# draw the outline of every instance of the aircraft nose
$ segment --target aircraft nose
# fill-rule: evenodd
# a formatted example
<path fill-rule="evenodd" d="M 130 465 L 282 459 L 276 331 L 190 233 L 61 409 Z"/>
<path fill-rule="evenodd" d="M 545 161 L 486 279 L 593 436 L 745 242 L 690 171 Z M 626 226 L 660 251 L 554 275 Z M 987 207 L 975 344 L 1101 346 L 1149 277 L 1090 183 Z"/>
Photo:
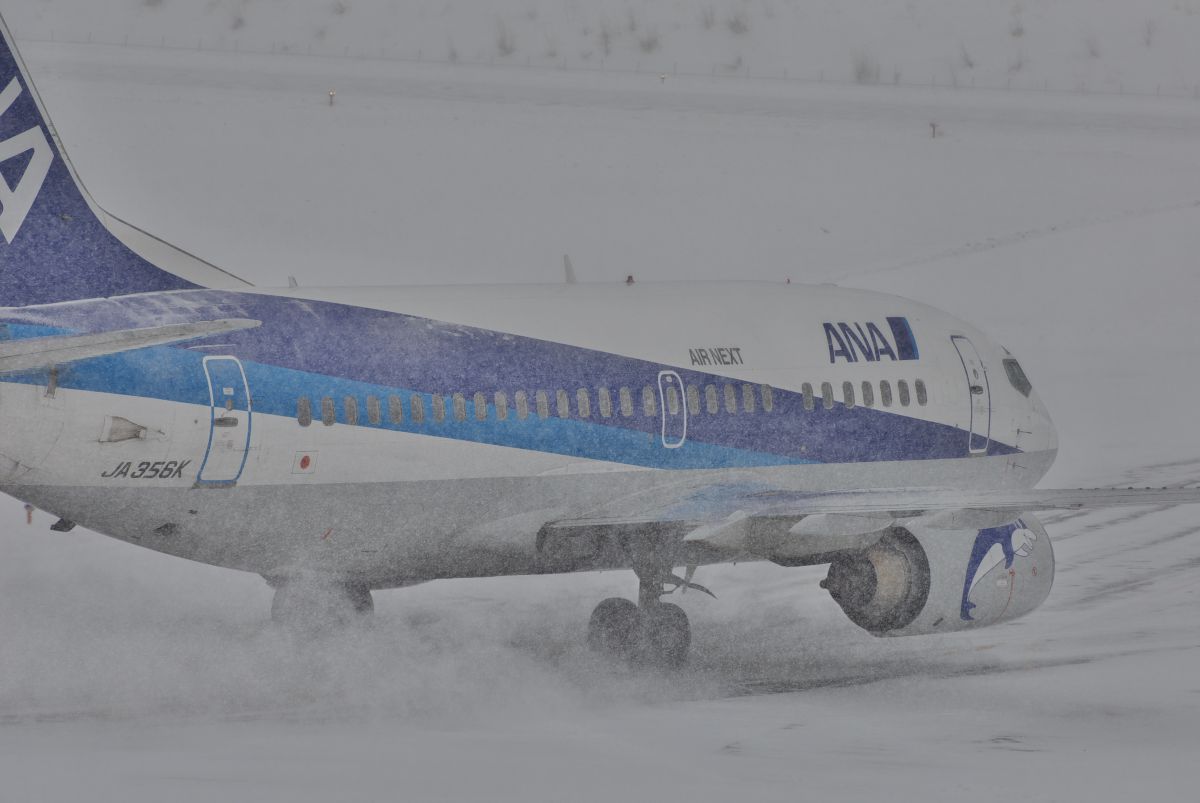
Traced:
<path fill-rule="evenodd" d="M 1047 434 L 1047 448 L 1056 451 L 1058 448 L 1058 437 L 1057 430 L 1050 416 L 1047 413 L 1044 417 L 1044 424 Z"/>
<path fill-rule="evenodd" d="M 1033 421 L 1035 432 L 1035 436 L 1040 443 L 1040 448 L 1049 451 L 1058 451 L 1058 436 L 1057 429 L 1049 412 L 1035 392 L 1032 399 L 1034 408 L 1033 415 Z"/>

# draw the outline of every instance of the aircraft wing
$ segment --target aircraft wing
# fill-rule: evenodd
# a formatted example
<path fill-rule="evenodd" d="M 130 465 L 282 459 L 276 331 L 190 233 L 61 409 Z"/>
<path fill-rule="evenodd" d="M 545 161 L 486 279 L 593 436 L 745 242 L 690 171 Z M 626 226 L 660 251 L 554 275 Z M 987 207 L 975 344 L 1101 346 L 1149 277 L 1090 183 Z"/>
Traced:
<path fill-rule="evenodd" d="M 149 347 L 175 343 L 212 335 L 254 328 L 261 325 L 261 321 L 246 319 L 222 319 L 182 324 L 75 335 L 57 335 L 0 342 L 0 374 L 17 373 L 41 369 L 56 365 Z"/>
<path fill-rule="evenodd" d="M 1076 510 L 1107 507 L 1200 504 L 1200 488 L 1110 488 L 985 491 L 900 488 L 818 493 L 787 491 L 738 484 L 691 487 L 683 493 L 666 489 L 640 495 L 622 512 L 618 503 L 580 517 L 552 522 L 545 527 L 546 537 L 556 534 L 564 536 L 607 528 L 670 527 L 682 533 L 685 543 L 726 555 L 780 556 L 792 559 L 871 545 L 882 532 L 895 525 L 916 520 L 925 528 L 940 530 L 975 530 L 1002 526 L 1027 513 L 1051 510 Z"/>
<path fill-rule="evenodd" d="M 763 492 L 753 497 L 762 512 L 768 515 L 797 514 L 869 514 L 886 513 L 900 517 L 966 511 L 990 511 L 1015 514 L 1046 510 L 1077 510 L 1087 508 L 1146 505 L 1168 505 L 1200 503 L 1200 488 L 1132 488 L 1038 489 L 1010 491 L 982 491 L 907 489 L 869 490 L 814 494 L 787 492 Z"/>

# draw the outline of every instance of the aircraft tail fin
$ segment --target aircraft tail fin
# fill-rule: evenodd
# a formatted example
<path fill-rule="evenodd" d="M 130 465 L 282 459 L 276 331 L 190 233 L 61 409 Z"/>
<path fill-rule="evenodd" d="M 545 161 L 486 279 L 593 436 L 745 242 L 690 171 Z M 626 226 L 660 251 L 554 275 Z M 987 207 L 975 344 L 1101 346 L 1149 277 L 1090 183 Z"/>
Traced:
<path fill-rule="evenodd" d="M 109 296 L 200 287 L 246 287 L 245 282 L 114 217 L 95 204 L 75 172 L 36 91 L 4 20 L 0 17 L 0 307 L 16 307 Z"/>

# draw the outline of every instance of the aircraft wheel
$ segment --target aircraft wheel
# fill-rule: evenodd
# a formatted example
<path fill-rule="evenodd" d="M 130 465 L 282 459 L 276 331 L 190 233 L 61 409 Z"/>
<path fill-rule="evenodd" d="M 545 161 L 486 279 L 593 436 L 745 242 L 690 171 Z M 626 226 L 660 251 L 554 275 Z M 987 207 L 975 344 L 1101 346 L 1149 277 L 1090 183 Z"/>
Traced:
<path fill-rule="evenodd" d="M 683 609 L 673 603 L 658 603 L 642 609 L 638 630 L 636 660 L 644 665 L 673 670 L 683 665 L 688 657 L 691 639 L 689 619 Z"/>
<path fill-rule="evenodd" d="M 588 644 L 591 649 L 606 656 L 621 658 L 629 658 L 632 653 L 640 623 L 641 612 L 635 602 L 623 598 L 610 598 L 604 600 L 596 606 L 590 618 L 588 628 Z"/>
<path fill-rule="evenodd" d="M 307 578 L 292 578 L 277 585 L 272 603 L 271 618 L 275 622 L 300 631 L 313 632 L 352 625 L 367 620 L 373 612 L 373 600 L 369 589 L 365 586 L 322 582 Z"/>
<path fill-rule="evenodd" d="M 374 607 L 373 598 L 369 588 L 362 586 L 349 586 L 346 590 L 355 613 L 361 616 L 371 616 L 374 612 Z"/>
<path fill-rule="evenodd" d="M 638 665 L 669 669 L 678 668 L 686 662 L 690 648 L 690 625 L 685 612 L 677 605 L 670 603 L 656 603 L 640 609 L 633 601 L 622 598 L 611 598 L 603 601 L 593 610 L 588 629 L 588 644 L 595 651 L 604 655 L 630 661 Z"/>

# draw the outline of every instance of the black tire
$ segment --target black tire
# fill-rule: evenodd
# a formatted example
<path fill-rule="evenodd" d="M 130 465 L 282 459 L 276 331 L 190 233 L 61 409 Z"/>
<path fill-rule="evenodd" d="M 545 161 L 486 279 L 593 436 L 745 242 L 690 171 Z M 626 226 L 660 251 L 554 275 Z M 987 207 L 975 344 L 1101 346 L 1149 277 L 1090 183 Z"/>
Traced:
<path fill-rule="evenodd" d="M 355 613 L 365 617 L 371 616 L 374 612 L 374 607 L 373 598 L 370 589 L 364 586 L 348 586 L 347 592 Z"/>
<path fill-rule="evenodd" d="M 659 603 L 642 610 L 638 630 L 636 652 L 634 656 L 638 663 L 658 668 L 675 669 L 685 664 L 689 655 L 691 638 L 689 621 L 683 609 L 673 603 Z"/>
<path fill-rule="evenodd" d="M 307 577 L 301 577 L 288 580 L 277 586 L 272 603 L 271 617 L 273 621 L 297 632 L 315 634 L 368 621 L 374 609 L 370 589 L 364 586 L 319 582 Z"/>
<path fill-rule="evenodd" d="M 641 613 L 636 604 L 630 600 L 622 598 L 610 598 L 604 600 L 596 606 L 589 621 L 588 630 L 588 645 L 592 650 L 609 657 L 626 658 L 631 656 L 640 623 Z"/>

